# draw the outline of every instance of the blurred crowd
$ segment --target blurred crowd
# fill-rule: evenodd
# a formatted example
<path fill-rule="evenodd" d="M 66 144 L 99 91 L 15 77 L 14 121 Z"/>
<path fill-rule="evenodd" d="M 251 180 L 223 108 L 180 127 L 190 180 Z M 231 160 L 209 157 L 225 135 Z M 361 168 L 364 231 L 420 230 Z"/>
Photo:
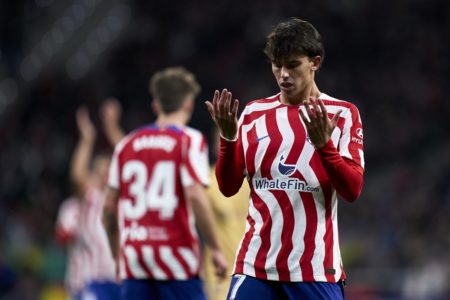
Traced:
<path fill-rule="evenodd" d="M 98 106 L 106 97 L 115 96 L 123 106 L 123 126 L 127 131 L 153 121 L 147 83 L 152 73 L 167 66 L 182 65 L 195 73 L 202 87 L 191 124 L 209 137 L 212 124 L 203 102 L 211 97 L 215 89 L 229 88 L 242 103 L 275 94 L 277 87 L 263 51 L 266 33 L 279 21 L 290 16 L 302 17 L 314 24 L 324 37 L 326 54 L 324 63 L 317 79 L 321 92 L 355 103 L 359 108 L 364 125 L 366 166 L 365 185 L 361 198 L 354 204 L 340 203 L 341 246 L 347 275 L 349 299 L 448 299 L 450 292 L 450 233 L 450 99 L 447 92 L 450 75 L 450 8 L 448 0 L 419 0 L 367 1 L 348 0 L 298 1 L 276 0 L 244 1 L 192 1 L 160 2 L 143 0 L 113 1 L 127 16 L 123 28 L 98 55 L 89 57 L 90 62 L 85 73 L 71 73 L 66 63 L 95 22 L 106 2 L 101 0 L 71 0 L 70 4 L 93 8 L 91 14 L 62 49 L 41 64 L 40 72 L 31 78 L 24 70 L 24 60 L 44 33 L 67 7 L 55 0 L 0 1 L 0 158 L 0 299 L 58 299 L 62 294 L 66 252 L 54 240 L 54 225 L 58 206 L 71 192 L 67 176 L 69 160 L 76 142 L 75 108 L 86 103 L 98 124 Z M 101 135 L 96 149 L 104 151 L 109 145 Z"/>

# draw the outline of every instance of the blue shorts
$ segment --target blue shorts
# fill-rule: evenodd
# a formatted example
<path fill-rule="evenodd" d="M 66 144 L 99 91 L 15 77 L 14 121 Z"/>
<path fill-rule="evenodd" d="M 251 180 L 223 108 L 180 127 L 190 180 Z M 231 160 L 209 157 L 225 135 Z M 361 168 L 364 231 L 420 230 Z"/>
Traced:
<path fill-rule="evenodd" d="M 194 300 L 207 300 L 203 288 L 202 283 L 198 277 L 187 280 L 170 280 L 166 281 L 146 280 L 126 280 L 122 281 L 120 295 L 122 300 L 138 300 L 142 299 L 151 300 L 183 300 L 187 299 Z"/>
<path fill-rule="evenodd" d="M 263 280 L 244 275 L 234 275 L 231 282 L 227 298 L 227 300 L 259 299 L 270 300 L 277 300 L 281 299 L 286 300 L 344 300 L 343 284 L 341 282 L 337 283 L 317 282 L 284 282 Z"/>
<path fill-rule="evenodd" d="M 107 281 L 96 281 L 89 283 L 85 289 L 82 294 L 81 299 L 110 300 L 119 300 L 119 286 L 115 282 Z"/>

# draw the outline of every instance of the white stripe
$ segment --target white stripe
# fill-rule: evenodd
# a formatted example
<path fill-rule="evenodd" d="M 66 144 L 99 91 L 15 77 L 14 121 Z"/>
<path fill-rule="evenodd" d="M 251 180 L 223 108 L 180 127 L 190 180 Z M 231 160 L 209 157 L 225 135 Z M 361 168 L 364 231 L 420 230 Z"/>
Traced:
<path fill-rule="evenodd" d="M 272 220 L 272 224 L 270 234 L 270 247 L 266 257 L 265 268 L 267 275 L 267 280 L 279 280 L 279 277 L 276 265 L 276 259 L 281 247 L 281 231 L 283 227 L 283 221 L 284 221 L 281 208 L 278 203 L 278 202 L 271 192 L 267 191 L 256 190 L 256 192 L 261 199 L 266 205 L 269 211 Z"/>
<path fill-rule="evenodd" d="M 119 258 L 119 277 L 122 279 L 126 279 L 127 277 L 125 263 L 124 259 L 122 255 L 120 255 Z"/>
<path fill-rule="evenodd" d="M 136 251 L 132 246 L 126 246 L 124 250 L 125 255 L 128 265 L 129 269 L 132 274 L 134 278 L 139 279 L 147 278 L 148 277 L 146 273 L 142 268 L 139 263 Z"/>
<path fill-rule="evenodd" d="M 255 222 L 255 230 L 250 240 L 247 252 L 244 258 L 243 272 L 251 276 L 255 276 L 255 272 L 254 265 L 257 253 L 261 245 L 260 230 L 263 223 L 262 217 L 259 211 L 254 206 L 253 200 L 250 196 L 249 210 L 249 214 Z M 258 145 L 258 150 L 260 146 L 263 150 L 256 152 L 254 165 L 255 169 L 254 177 L 261 177 L 260 171 L 262 159 L 270 141 L 270 137 L 261 140 Z M 264 115 L 259 118 L 251 122 L 250 124 L 242 126 L 242 135 L 241 137 L 243 145 L 243 149 L 247 150 L 249 142 L 247 135 L 256 123 L 265 125 L 265 117 Z M 265 126 L 256 126 L 257 130 L 257 135 L 260 137 L 268 135 Z"/>
<path fill-rule="evenodd" d="M 182 266 L 178 261 L 178 260 L 173 254 L 171 247 L 165 246 L 161 246 L 159 250 L 161 259 L 167 266 L 171 271 L 173 274 L 175 279 L 180 280 L 182 280 L 187 279 L 187 275 Z"/>
<path fill-rule="evenodd" d="M 359 149 L 358 148 L 358 152 L 360 157 L 361 162 L 361 166 L 364 170 L 365 165 L 364 154 L 363 150 Z"/>
<path fill-rule="evenodd" d="M 191 273 L 196 273 L 198 268 L 199 262 L 198 258 L 195 256 L 191 249 L 190 249 L 186 247 L 179 247 L 178 250 L 179 254 L 183 257 L 184 260 L 188 265 Z"/>
<path fill-rule="evenodd" d="M 290 190 L 286 191 L 291 202 L 292 203 L 295 222 L 294 228 L 292 236 L 292 240 L 293 248 L 289 255 L 288 260 L 288 267 L 290 272 L 291 280 L 294 281 L 302 281 L 302 275 L 299 263 L 302 254 L 304 250 L 304 235 L 306 227 L 306 216 L 305 211 L 302 200 L 298 191 Z"/>
<path fill-rule="evenodd" d="M 292 242 L 293 242 L 293 248 L 288 259 L 288 265 L 292 273 L 291 275 L 291 279 L 297 281 L 301 281 L 303 278 L 299 264 L 300 259 L 304 251 L 305 246 L 304 243 L 304 238 L 306 227 L 306 214 L 302 199 L 299 192 L 290 192 L 289 195 L 292 202 L 293 200 L 295 224 Z M 314 186 L 318 186 L 318 182 L 311 179 L 311 173 L 314 174 L 309 164 L 310 161 L 314 153 L 314 147 L 308 142 L 306 142 L 296 164 L 298 169 L 303 176 L 308 185 Z"/>
<path fill-rule="evenodd" d="M 190 175 L 185 165 L 183 163 L 180 167 L 180 172 L 181 182 L 183 186 L 183 187 L 187 187 L 192 185 L 194 181 L 192 177 Z"/>
<path fill-rule="evenodd" d="M 249 210 L 249 214 L 255 222 L 254 228 L 255 228 L 254 232 L 249 243 L 248 249 L 245 255 L 244 260 L 243 269 L 243 273 L 255 277 L 255 270 L 254 266 L 256 258 L 256 256 L 261 245 L 260 230 L 262 226 L 263 222 L 261 215 L 256 209 L 253 204 L 253 200 L 250 196 Z"/>
<path fill-rule="evenodd" d="M 148 246 L 142 246 L 143 259 L 145 263 L 148 268 L 153 274 L 154 278 L 158 280 L 164 280 L 168 278 L 166 274 L 160 267 L 155 260 L 154 256 L 154 252 L 152 247 L 147 245 Z"/>
<path fill-rule="evenodd" d="M 235 277 L 239 277 L 238 278 L 234 286 L 233 287 L 232 291 L 231 291 L 229 300 L 234 300 L 236 297 L 236 293 L 237 295 L 238 290 L 244 281 L 246 277 L 246 275 L 242 275 L 238 274 L 240 275 L 235 275 Z"/>
<path fill-rule="evenodd" d="M 337 217 L 338 209 L 338 201 L 336 195 L 336 191 L 333 191 L 332 198 L 333 199 L 332 204 L 332 210 L 333 232 L 333 268 L 334 268 L 336 272 L 334 276 L 334 277 L 336 281 L 340 280 L 342 274 L 341 267 L 342 262 L 339 243 L 338 219 Z"/>
<path fill-rule="evenodd" d="M 202 184 L 208 185 L 210 181 L 209 176 L 209 170 L 208 151 L 206 145 L 203 151 L 201 150 L 203 138 L 202 134 L 198 131 L 190 127 L 186 127 L 185 132 L 190 138 L 191 142 L 188 154 L 189 160 L 193 170 L 198 177 Z"/>
<path fill-rule="evenodd" d="M 344 126 L 342 131 L 342 135 L 339 143 L 339 147 L 341 156 L 346 157 L 350 159 L 354 159 L 353 158 L 349 150 L 349 146 L 351 139 L 351 128 L 353 125 L 351 110 L 347 109 L 342 112 L 341 116 L 345 118 L 345 121 Z"/>
<path fill-rule="evenodd" d="M 246 109 L 245 114 L 248 115 L 254 112 L 258 111 L 262 111 L 271 109 L 276 107 L 280 105 L 280 103 L 278 100 L 272 99 L 270 99 L 274 101 L 268 102 L 253 102 L 246 106 Z"/>

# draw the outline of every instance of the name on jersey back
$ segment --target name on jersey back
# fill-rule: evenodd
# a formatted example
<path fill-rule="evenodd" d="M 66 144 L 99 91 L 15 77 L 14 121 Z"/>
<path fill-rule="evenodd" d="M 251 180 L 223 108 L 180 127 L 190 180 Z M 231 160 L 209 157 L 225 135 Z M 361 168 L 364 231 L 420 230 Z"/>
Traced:
<path fill-rule="evenodd" d="M 171 153 L 177 142 L 175 139 L 167 135 L 146 135 L 138 138 L 133 141 L 133 150 L 136 152 L 140 151 L 144 149 L 160 149 Z"/>

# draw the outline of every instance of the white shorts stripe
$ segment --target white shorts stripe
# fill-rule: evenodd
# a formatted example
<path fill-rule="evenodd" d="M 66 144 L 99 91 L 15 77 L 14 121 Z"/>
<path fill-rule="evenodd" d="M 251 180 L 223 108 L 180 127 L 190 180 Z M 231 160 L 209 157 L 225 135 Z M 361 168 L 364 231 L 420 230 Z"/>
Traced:
<path fill-rule="evenodd" d="M 236 295 L 240 286 L 241 286 L 244 281 L 246 277 L 246 275 L 236 275 L 233 277 L 237 277 L 238 279 L 233 287 L 233 288 L 230 294 L 229 300 L 234 300 L 236 297 Z"/>

